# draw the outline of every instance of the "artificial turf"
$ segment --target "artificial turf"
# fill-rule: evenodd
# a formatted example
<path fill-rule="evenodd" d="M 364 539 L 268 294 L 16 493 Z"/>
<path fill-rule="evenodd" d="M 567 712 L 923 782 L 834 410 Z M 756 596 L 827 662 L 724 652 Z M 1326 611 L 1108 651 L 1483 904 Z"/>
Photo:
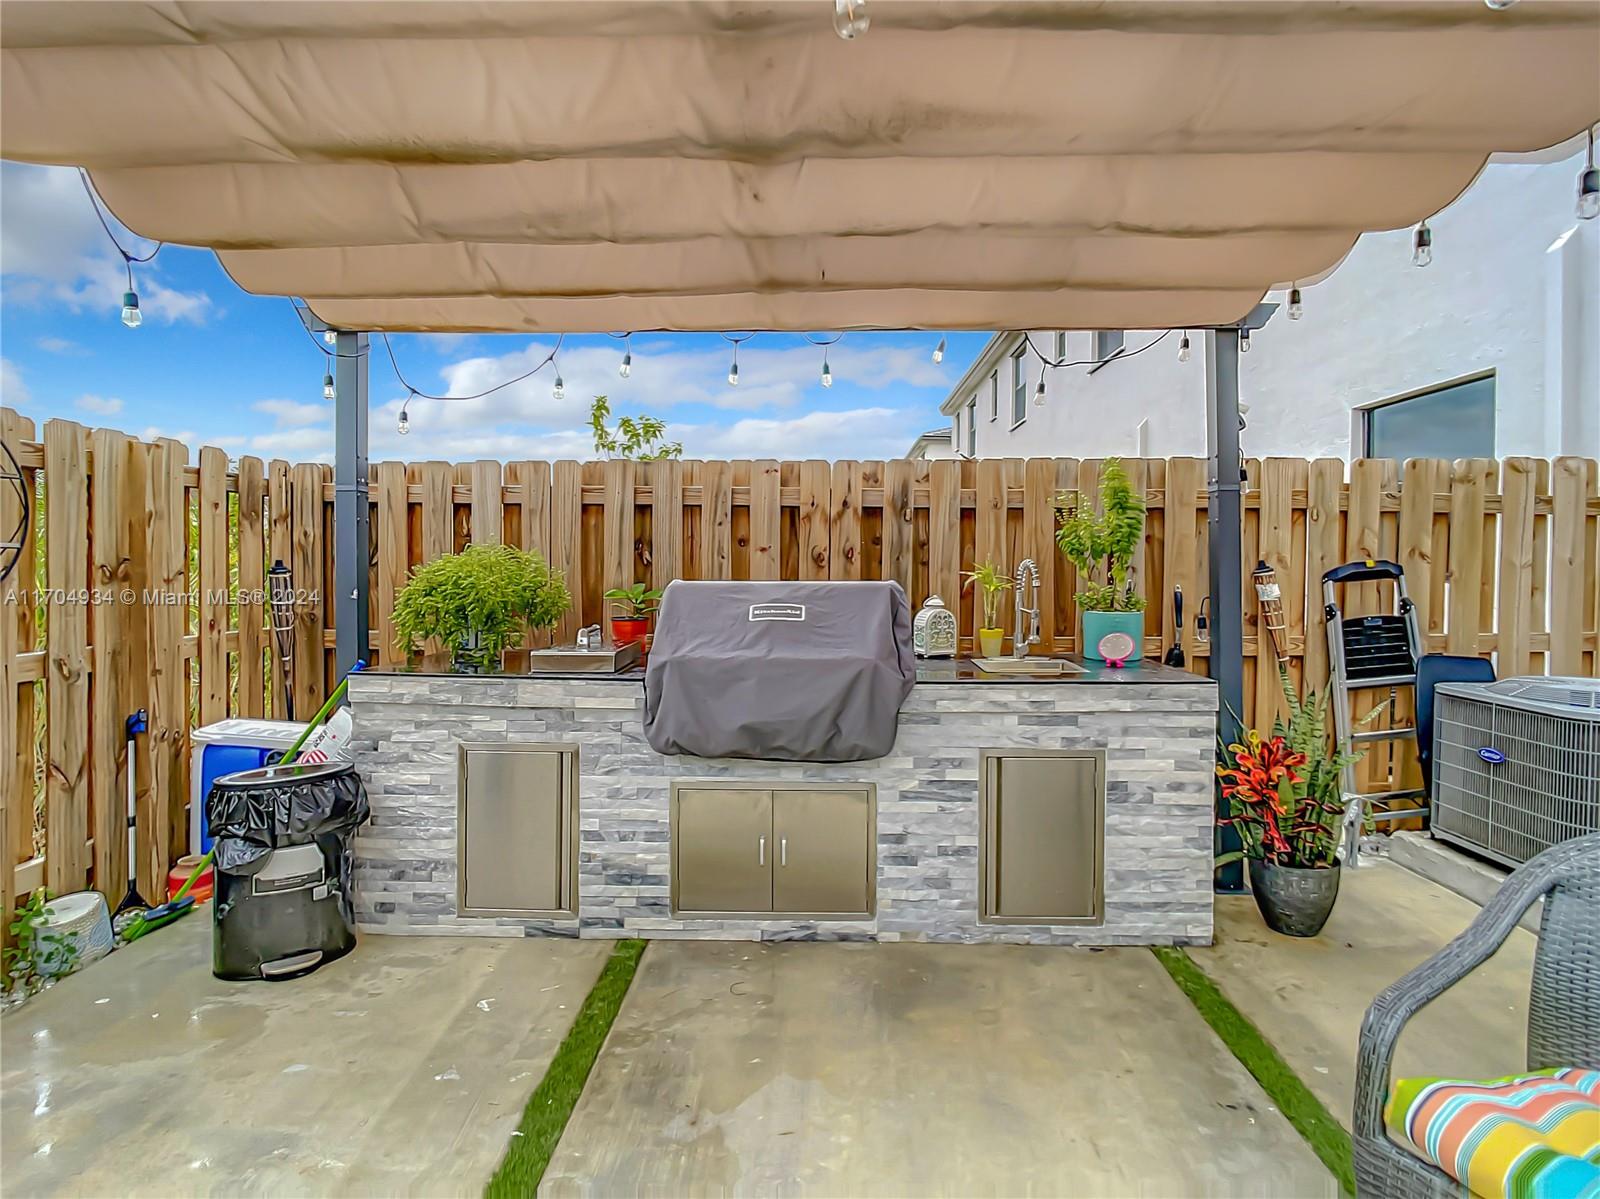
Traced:
<path fill-rule="evenodd" d="M 619 940 L 525 1108 L 520 1124 L 498 1169 L 485 1188 L 486 1199 L 520 1199 L 533 1196 L 582 1091 L 595 1060 L 632 981 L 645 948 L 644 940 Z"/>
<path fill-rule="evenodd" d="M 1350 1195 L 1355 1193 L 1351 1140 L 1343 1127 L 1300 1079 L 1258 1029 L 1232 1004 L 1216 985 L 1181 949 L 1158 947 L 1152 950 L 1174 981 L 1233 1054 L 1240 1061 Z"/>

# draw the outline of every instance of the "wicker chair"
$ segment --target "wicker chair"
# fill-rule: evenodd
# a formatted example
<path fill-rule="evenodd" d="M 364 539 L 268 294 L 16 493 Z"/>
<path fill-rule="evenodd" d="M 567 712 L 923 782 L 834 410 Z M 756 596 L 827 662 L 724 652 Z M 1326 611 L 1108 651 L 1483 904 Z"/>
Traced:
<path fill-rule="evenodd" d="M 1373 1199 L 1445 1199 L 1462 1194 L 1460 1184 L 1387 1138 L 1383 1117 L 1394 1050 L 1402 1028 L 1409 1018 L 1493 954 L 1537 898 L 1546 897 L 1535 958 L 1529 1008 L 1527 1069 L 1567 1066 L 1600 1069 L 1600 834 L 1589 834 L 1546 849 L 1512 873 L 1467 929 L 1438 953 L 1380 993 L 1366 1013 L 1360 1032 L 1355 1096 L 1353 1148 L 1359 1195 Z"/>

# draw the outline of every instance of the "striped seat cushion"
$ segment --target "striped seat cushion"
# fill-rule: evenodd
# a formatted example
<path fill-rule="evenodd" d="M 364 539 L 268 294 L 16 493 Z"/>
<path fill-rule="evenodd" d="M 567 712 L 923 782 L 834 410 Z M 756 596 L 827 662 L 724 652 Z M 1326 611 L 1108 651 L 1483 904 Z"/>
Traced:
<path fill-rule="evenodd" d="M 1483 1082 L 1425 1079 L 1397 1080 L 1384 1115 L 1390 1132 L 1400 1143 L 1463 1184 L 1466 1192 L 1487 1199 L 1600 1199 L 1600 1071 L 1566 1068 Z"/>

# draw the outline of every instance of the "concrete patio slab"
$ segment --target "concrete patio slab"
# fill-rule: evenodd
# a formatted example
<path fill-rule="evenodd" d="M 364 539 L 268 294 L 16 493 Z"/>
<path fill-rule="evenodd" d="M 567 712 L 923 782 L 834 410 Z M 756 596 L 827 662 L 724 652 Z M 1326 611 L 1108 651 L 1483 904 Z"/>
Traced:
<path fill-rule="evenodd" d="M 657 941 L 651 945 L 540 1189 L 545 1195 L 876 1195 L 1327 1195 L 1337 1191 L 1330 1174 L 1213 1034 L 1148 951 L 1008 946 L 768 944 Z"/>
<path fill-rule="evenodd" d="M 1361 1019 L 1376 994 L 1460 933 L 1480 910 L 1474 903 L 1389 861 L 1370 859 L 1368 865 L 1345 873 L 1332 917 L 1320 937 L 1300 940 L 1267 931 L 1251 897 L 1217 897 L 1215 944 L 1186 951 L 1253 1022 L 1335 1116 L 1349 1128 L 1353 1103 L 1357 1041 Z M 1436 1075 L 1485 1079 L 1520 1071 L 1525 1067 L 1527 1003 L 1535 936 L 1518 927 L 1492 959 L 1416 1016 L 1401 1036 L 1394 1064 L 1397 1076 Z"/>
<path fill-rule="evenodd" d="M 103 1195 L 478 1195 L 500 1160 L 522 1111 L 604 962 L 609 944 L 568 940 L 364 937 L 353 954 L 303 979 L 274 984 L 220 982 L 210 972 L 210 920 L 208 912 L 155 934 L 72 977 L 0 1020 L 3 1082 L 1 1174 L 7 1196 Z"/>

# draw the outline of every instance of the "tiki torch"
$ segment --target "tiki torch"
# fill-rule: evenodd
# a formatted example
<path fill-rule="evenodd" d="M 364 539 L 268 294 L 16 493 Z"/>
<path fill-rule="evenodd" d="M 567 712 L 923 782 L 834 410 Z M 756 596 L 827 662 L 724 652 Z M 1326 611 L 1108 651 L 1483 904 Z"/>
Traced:
<path fill-rule="evenodd" d="M 279 667 L 279 679 L 285 714 L 291 721 L 294 717 L 294 710 L 291 675 L 295 633 L 295 601 L 292 571 L 278 559 L 267 572 L 270 618 Z"/>
<path fill-rule="evenodd" d="M 1260 559 L 1252 577 L 1258 600 L 1261 622 L 1270 636 L 1276 657 L 1280 665 L 1287 662 L 1284 640 L 1285 625 L 1281 591 L 1274 569 Z"/>

